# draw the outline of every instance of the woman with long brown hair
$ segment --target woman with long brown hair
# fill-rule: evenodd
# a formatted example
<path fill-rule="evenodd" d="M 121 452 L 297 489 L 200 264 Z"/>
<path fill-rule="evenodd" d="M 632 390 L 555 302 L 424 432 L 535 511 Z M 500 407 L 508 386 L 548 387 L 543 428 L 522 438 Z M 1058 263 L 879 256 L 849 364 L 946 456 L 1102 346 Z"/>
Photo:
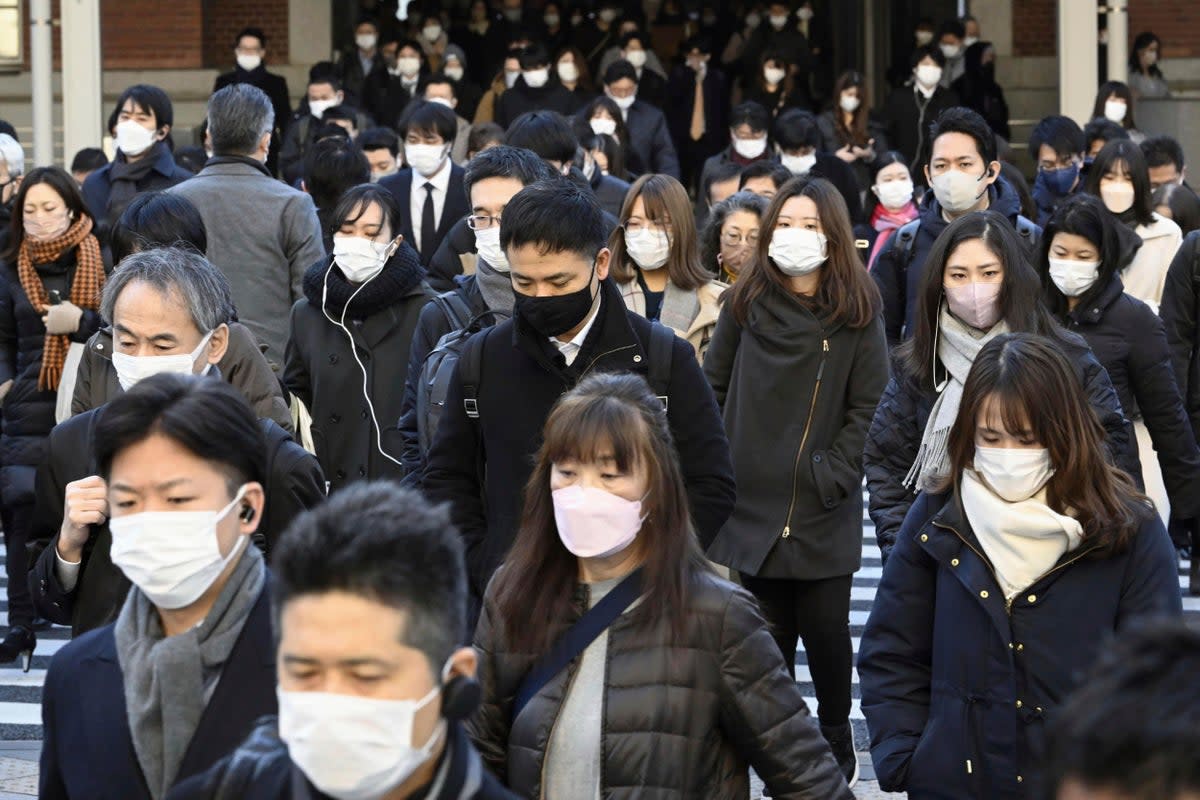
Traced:
<path fill-rule="evenodd" d="M 884 572 L 863 637 L 858 666 L 875 770 L 884 791 L 908 791 L 908 798 L 977 797 L 1029 797 L 1038 783 L 1046 724 L 1111 637 L 1135 619 L 1156 614 L 1180 616 L 1181 602 L 1174 548 L 1150 502 L 1107 457 L 1103 429 L 1066 354 L 1054 341 L 1031 334 L 1002 334 L 983 347 L 970 370 L 949 439 L 950 472 L 937 489 L 922 494 L 909 513 Z"/>
<path fill-rule="evenodd" d="M 731 800 L 748 797 L 748 766 L 753 766 L 773 795 L 803 798 L 850 798 L 850 793 L 810 720 L 800 691 L 787 672 L 750 595 L 714 575 L 702 556 L 689 515 L 687 497 L 664 406 L 642 378 L 627 373 L 589 376 L 561 398 L 547 420 L 537 464 L 527 486 L 522 521 L 511 551 L 489 586 L 475 637 L 484 696 L 482 708 L 467 727 L 488 767 L 521 797 L 599 797 L 645 790 L 671 796 Z M 574 638 L 581 615 L 592 621 L 610 607 L 602 630 L 568 650 L 569 664 L 548 670 L 546 656 Z"/>
<path fill-rule="evenodd" d="M 872 184 L 872 166 L 879 154 L 887 153 L 887 145 L 884 135 L 884 124 L 873 117 L 869 88 L 862 73 L 849 69 L 838 78 L 833 91 L 833 107 L 821 114 L 817 119 L 822 138 L 822 150 L 834 154 L 853 169 L 860 190 L 865 192 Z"/>
<path fill-rule="evenodd" d="M 718 302 L 727 285 L 713 280 L 700 260 L 699 236 L 691 203 L 683 186 L 676 178 L 662 174 L 644 175 L 633 183 L 626 195 L 620 214 L 620 226 L 612 232 L 609 243 L 612 254 L 610 272 L 629 310 L 673 329 L 679 337 L 689 341 L 702 361 L 718 317 Z"/>
<path fill-rule="evenodd" d="M 711 559 L 741 573 L 742 582 L 758 599 L 789 669 L 793 674 L 798 640 L 802 638 L 818 701 L 821 728 L 851 786 L 858 769 L 850 723 L 852 653 L 848 620 L 852 576 L 861 564 L 862 518 L 862 447 L 874 410 L 887 379 L 887 347 L 880 317 L 879 292 L 857 255 L 845 201 L 835 187 L 824 179 L 799 177 L 784 184 L 763 218 L 756 254 L 729 294 L 705 361 L 705 371 L 722 407 L 739 490 L 733 513 L 707 552 Z"/>

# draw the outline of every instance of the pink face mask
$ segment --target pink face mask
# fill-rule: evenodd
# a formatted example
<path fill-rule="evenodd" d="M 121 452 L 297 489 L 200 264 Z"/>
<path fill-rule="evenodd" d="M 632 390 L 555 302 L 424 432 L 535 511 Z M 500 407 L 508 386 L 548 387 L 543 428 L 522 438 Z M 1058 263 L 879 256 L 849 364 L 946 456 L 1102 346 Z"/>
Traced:
<path fill-rule="evenodd" d="M 636 538 L 644 519 L 641 501 L 630 501 L 600 489 L 572 486 L 553 491 L 552 495 L 558 532 L 563 544 L 572 554 L 582 558 L 606 557 L 621 551 Z"/>
<path fill-rule="evenodd" d="M 999 296 L 1003 283 L 972 283 L 960 286 L 943 286 L 950 312 L 961 321 L 976 329 L 985 331 L 990 329 L 1000 318 Z"/>

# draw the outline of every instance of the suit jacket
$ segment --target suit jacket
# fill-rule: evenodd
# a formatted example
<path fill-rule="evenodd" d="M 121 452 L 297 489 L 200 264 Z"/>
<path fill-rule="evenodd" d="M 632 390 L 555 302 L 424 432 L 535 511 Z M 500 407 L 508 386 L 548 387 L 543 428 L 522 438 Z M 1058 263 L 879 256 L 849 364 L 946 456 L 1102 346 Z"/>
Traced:
<path fill-rule="evenodd" d="M 56 654 L 47 673 L 42 706 L 44 736 L 40 762 L 39 797 L 43 800 L 67 800 L 75 797 L 90 800 L 151 800 L 137 757 L 128 724 L 122 672 L 118 659 L 113 624 L 75 638 Z M 179 770 L 177 781 L 204 771 L 234 750 L 252 730 L 256 719 L 264 715 L 277 713 L 275 656 L 271 626 L 268 578 L 248 617 L 202 715 Z"/>
<path fill-rule="evenodd" d="M 439 246 L 454 225 L 468 215 L 470 208 L 463 185 L 464 169 L 456 164 L 451 163 L 451 173 L 441 217 L 437 227 L 435 242 L 423 242 L 419 252 L 423 266 L 428 266 Z M 413 228 L 410 204 L 410 196 L 413 178 L 412 168 L 405 168 L 381 180 L 379 185 L 391 192 L 400 210 L 401 230 L 407 242 L 415 245 L 416 241 Z"/>
<path fill-rule="evenodd" d="M 630 149 L 636 157 L 643 171 L 649 173 L 663 173 L 679 179 L 681 175 L 677 156 L 670 134 L 666 118 L 663 112 L 639 99 L 632 106 L 627 113 L 626 124 L 629 133 Z"/>

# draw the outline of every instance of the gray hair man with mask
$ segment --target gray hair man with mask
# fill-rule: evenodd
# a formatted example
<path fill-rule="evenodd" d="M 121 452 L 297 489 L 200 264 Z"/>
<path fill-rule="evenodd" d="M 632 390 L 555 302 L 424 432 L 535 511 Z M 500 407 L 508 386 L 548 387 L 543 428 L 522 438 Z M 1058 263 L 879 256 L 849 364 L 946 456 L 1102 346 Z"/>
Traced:
<path fill-rule="evenodd" d="M 111 562 L 108 489 L 92 460 L 94 429 L 107 410 L 107 405 L 74 417 L 52 429 L 46 460 L 38 469 L 35 486 L 37 504 L 32 538 L 46 546 L 31 571 L 31 587 L 39 614 L 54 622 L 71 625 L 76 635 L 113 620 L 130 584 Z M 202 256 L 188 250 L 164 248 L 135 253 L 125 258 L 104 287 L 100 312 L 113 323 L 113 363 L 126 392 L 143 379 L 161 373 L 205 375 L 214 380 L 225 380 L 217 365 L 225 354 L 229 339 L 230 295 L 225 277 Z M 257 528 L 269 546 L 295 514 L 324 500 L 325 482 L 317 461 L 272 420 L 258 420 L 267 442 L 267 511 Z"/>

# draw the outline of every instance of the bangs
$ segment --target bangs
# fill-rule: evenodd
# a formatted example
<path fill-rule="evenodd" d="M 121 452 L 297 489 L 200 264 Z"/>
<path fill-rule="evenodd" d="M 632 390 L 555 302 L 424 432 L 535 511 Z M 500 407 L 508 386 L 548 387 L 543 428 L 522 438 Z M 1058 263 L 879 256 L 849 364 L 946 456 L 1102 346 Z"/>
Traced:
<path fill-rule="evenodd" d="M 620 472 L 629 472 L 647 456 L 642 451 L 648 436 L 644 422 L 636 409 L 622 404 L 618 399 L 609 397 L 598 401 L 594 398 L 565 403 L 556 408 L 547 422 L 542 452 L 543 458 L 552 464 L 573 461 L 581 463 L 613 463 Z"/>
<path fill-rule="evenodd" d="M 1048 386 L 1040 390 L 1030 381 L 1015 381 L 1003 380 L 989 393 L 981 398 L 973 426 L 978 424 L 979 414 L 985 414 L 984 423 L 990 427 L 997 423 L 1003 425 L 1005 431 L 1014 436 L 1027 431 L 1043 447 L 1050 449 L 1052 454 L 1058 450 L 1057 444 L 1067 439 L 1063 425 L 1070 416 L 1070 412 L 1061 401 L 1052 397 Z"/>

